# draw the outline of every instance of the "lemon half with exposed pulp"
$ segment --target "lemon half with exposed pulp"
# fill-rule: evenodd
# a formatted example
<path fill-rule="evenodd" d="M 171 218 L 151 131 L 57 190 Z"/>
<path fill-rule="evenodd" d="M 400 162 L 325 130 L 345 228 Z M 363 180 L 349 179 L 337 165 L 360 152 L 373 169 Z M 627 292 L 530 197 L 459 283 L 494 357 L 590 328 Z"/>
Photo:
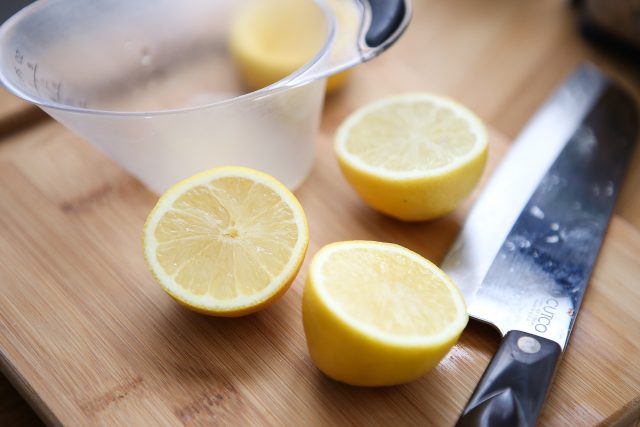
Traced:
<path fill-rule="evenodd" d="M 478 182 L 485 167 L 488 150 L 488 139 L 486 130 L 481 120 L 465 107 L 450 99 L 430 94 L 411 94 L 384 99 L 367 105 L 353 113 L 340 125 L 335 138 L 335 152 L 341 169 L 346 179 L 366 203 L 378 211 L 402 220 L 413 221 L 428 220 L 447 214 L 457 207 L 470 193 Z"/>
<path fill-rule="evenodd" d="M 395 244 L 366 241 L 350 241 L 329 244 L 320 250 L 312 260 L 303 295 L 303 324 L 310 354 L 317 367 L 331 378 L 353 385 L 368 386 L 394 385 L 416 379 L 437 365 L 455 343 L 469 320 L 462 295 L 450 278 L 436 266 L 418 254 Z"/>
<path fill-rule="evenodd" d="M 239 167 L 219 167 L 196 175 L 173 186 L 159 200 L 147 218 L 143 233 L 144 255 L 152 274 L 164 290 L 178 302 L 196 311 L 218 316 L 238 316 L 254 312 L 270 304 L 286 291 L 294 279 L 303 261 L 309 238 L 306 217 L 302 207 L 293 194 L 272 176 L 250 169 Z"/>

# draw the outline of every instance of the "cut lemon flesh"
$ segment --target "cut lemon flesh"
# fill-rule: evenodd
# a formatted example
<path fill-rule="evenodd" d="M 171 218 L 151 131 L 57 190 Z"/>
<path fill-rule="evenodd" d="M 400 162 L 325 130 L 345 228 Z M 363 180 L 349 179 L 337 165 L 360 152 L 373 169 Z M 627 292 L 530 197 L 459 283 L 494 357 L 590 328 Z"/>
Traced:
<path fill-rule="evenodd" d="M 451 296 L 451 290 L 440 283 L 447 279 L 435 272 L 432 267 L 410 254 L 395 247 L 375 248 L 365 246 L 355 246 L 351 249 L 331 253 L 322 261 L 323 267 L 320 273 L 324 291 L 329 301 L 334 302 L 339 310 L 363 327 L 368 327 L 377 334 L 390 339 L 432 337 L 443 332 L 451 324 L 458 312 L 457 307 L 451 307 L 454 301 Z"/>
<path fill-rule="evenodd" d="M 350 384 L 371 386 L 396 384 L 416 379 L 435 366 L 457 340 L 468 321 L 464 300 L 458 289 L 443 271 L 416 253 L 395 244 L 364 241 L 352 241 L 329 244 L 319 251 L 312 261 L 303 296 L 303 321 L 310 353 L 317 366 L 330 377 Z"/>
<path fill-rule="evenodd" d="M 149 215 L 144 228 L 143 239 L 145 257 L 153 275 L 166 292 L 179 302 L 195 310 L 211 314 L 231 316 L 243 315 L 262 308 L 286 291 L 300 268 L 308 242 L 308 230 L 304 211 L 293 194 L 271 176 L 250 169 L 237 167 L 220 167 L 200 174 L 176 184 L 163 195 Z"/>
<path fill-rule="evenodd" d="M 389 103 L 386 108 L 371 109 L 368 114 L 361 115 L 359 122 L 351 129 L 350 137 L 345 140 L 344 149 L 363 168 L 393 177 L 402 176 L 408 177 L 437 173 L 439 169 L 455 167 L 457 163 L 463 162 L 467 156 L 472 156 L 483 147 L 475 142 L 481 134 L 473 129 L 468 120 L 458 114 L 440 101 L 421 102 L 417 97 L 414 102 Z"/>
<path fill-rule="evenodd" d="M 488 146 L 487 134 L 483 123 L 469 110 L 452 100 L 431 94 L 413 94 L 389 98 L 370 104 L 356 111 L 341 124 L 335 139 L 335 152 L 342 171 L 349 183 L 370 206 L 383 213 L 405 220 L 425 220 L 444 215 L 454 209 L 472 190 L 480 178 L 486 162 Z"/>

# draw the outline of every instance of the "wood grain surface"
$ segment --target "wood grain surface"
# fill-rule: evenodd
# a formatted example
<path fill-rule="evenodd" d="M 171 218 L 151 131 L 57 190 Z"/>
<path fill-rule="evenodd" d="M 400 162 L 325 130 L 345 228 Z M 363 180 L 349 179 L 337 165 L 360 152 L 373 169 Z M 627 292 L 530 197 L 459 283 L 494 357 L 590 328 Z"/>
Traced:
<path fill-rule="evenodd" d="M 589 48 L 579 39 L 573 13 L 563 1 L 543 0 L 533 2 L 453 0 L 439 1 L 414 0 L 414 19 L 404 39 L 378 59 L 357 68 L 345 90 L 327 99 L 318 146 L 318 158 L 310 178 L 297 193 L 308 215 L 311 237 L 307 259 L 291 290 L 269 310 L 241 319 L 215 319 L 192 313 L 178 306 L 155 285 L 142 261 L 139 235 L 144 219 L 157 198 L 95 149 L 50 120 L 4 134 L 0 144 L 0 367 L 46 423 L 70 425 L 452 425 L 500 340 L 491 328 L 472 322 L 450 354 L 432 373 L 411 384 L 392 388 L 364 389 L 348 387 L 327 379 L 314 368 L 306 352 L 300 318 L 300 295 L 309 259 L 323 245 L 334 240 L 369 239 L 397 242 L 439 263 L 455 235 L 472 200 L 444 219 L 420 224 L 404 224 L 376 214 L 361 203 L 341 177 L 329 148 L 335 127 L 353 108 L 384 96 L 416 90 L 433 91 L 453 96 L 472 108 L 493 128 L 488 176 L 508 147 L 509 142 L 555 85 L 586 57 L 620 77 L 636 94 L 640 92 L 640 75 L 624 63 Z M 540 425 L 627 425 L 636 421 L 640 405 L 640 289 L 635 285 L 640 274 L 640 152 L 636 152 L 572 337 L 541 416 Z M 36 419 L 7 385 L 0 382 L 0 425 L 33 424 Z M 14 111 L 28 108 L 18 102 Z"/>

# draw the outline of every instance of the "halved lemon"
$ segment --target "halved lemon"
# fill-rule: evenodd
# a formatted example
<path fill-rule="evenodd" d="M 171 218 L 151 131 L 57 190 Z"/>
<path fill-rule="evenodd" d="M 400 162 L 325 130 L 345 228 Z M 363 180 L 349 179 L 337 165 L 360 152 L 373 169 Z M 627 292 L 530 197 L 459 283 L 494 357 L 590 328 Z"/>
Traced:
<path fill-rule="evenodd" d="M 303 66 L 319 53 L 329 36 L 323 12 L 313 0 L 252 0 L 238 10 L 231 24 L 229 40 L 229 49 L 244 81 L 251 91 L 263 88 L 284 78 Z M 347 2 L 331 0 L 333 8 L 342 26 L 348 26 L 357 21 L 356 10 Z M 344 85 L 348 72 L 342 72 L 328 78 L 326 89 L 329 93 Z M 339 39 L 334 44 L 342 45 L 350 41 Z"/>
<path fill-rule="evenodd" d="M 366 241 L 348 241 L 329 244 L 321 249 L 312 260 L 304 289 L 302 310 L 304 329 L 311 357 L 319 369 L 333 379 L 353 385 L 368 386 L 394 385 L 416 379 L 437 365 L 456 342 L 469 320 L 462 295 L 450 278 L 436 266 L 415 252 L 395 244 Z"/>
<path fill-rule="evenodd" d="M 287 290 L 299 270 L 306 252 L 309 238 L 306 217 L 302 207 L 293 194 L 272 176 L 251 169 L 239 167 L 219 167 L 196 175 L 174 185 L 161 197 L 147 218 L 143 232 L 144 255 L 152 274 L 164 290 L 173 298 L 190 309 L 212 315 L 227 316 L 239 316 L 257 311 L 273 302 Z"/>
<path fill-rule="evenodd" d="M 417 221 L 432 219 L 447 214 L 457 207 L 470 193 L 478 182 L 485 167 L 488 150 L 488 136 L 482 121 L 469 110 L 451 99 L 431 94 L 410 94 L 384 99 L 367 105 L 356 111 L 341 124 L 335 136 L 335 152 L 341 169 L 346 179 L 367 204 L 383 213 L 402 220 Z"/>

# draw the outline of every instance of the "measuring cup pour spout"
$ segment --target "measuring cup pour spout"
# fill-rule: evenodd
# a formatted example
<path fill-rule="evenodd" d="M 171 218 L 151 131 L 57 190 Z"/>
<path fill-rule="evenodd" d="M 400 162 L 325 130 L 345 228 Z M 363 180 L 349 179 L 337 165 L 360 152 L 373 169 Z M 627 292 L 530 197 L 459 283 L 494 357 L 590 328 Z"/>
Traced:
<path fill-rule="evenodd" d="M 321 52 L 317 61 L 311 63 L 306 71 L 279 82 L 285 86 L 294 86 L 330 76 L 359 64 L 375 58 L 396 42 L 403 33 L 409 24 L 412 12 L 410 0 L 328 0 L 322 1 L 316 0 L 325 13 L 331 15 L 335 18 L 326 20 L 334 25 L 329 30 L 329 37 L 333 39 L 328 52 Z"/>

